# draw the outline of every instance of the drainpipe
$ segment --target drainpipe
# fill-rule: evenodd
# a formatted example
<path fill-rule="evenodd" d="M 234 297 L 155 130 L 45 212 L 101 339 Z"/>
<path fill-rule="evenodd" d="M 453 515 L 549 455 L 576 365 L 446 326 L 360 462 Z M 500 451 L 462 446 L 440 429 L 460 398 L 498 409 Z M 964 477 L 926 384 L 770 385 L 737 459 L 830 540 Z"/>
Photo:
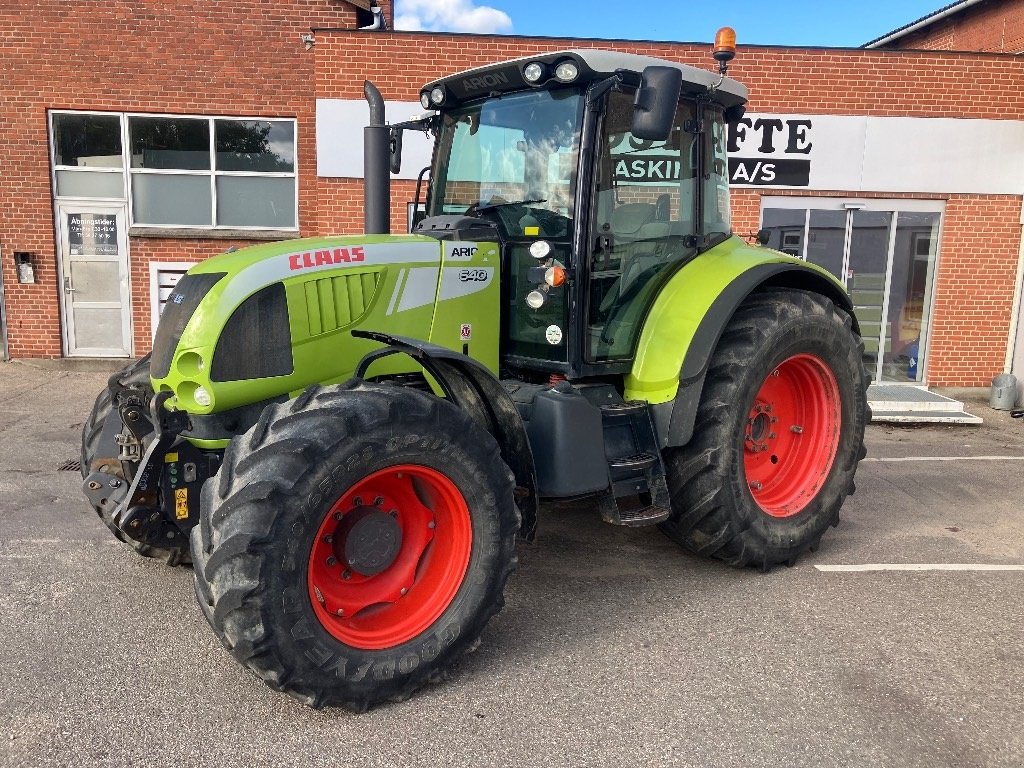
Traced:
<path fill-rule="evenodd" d="M 366 234 L 390 234 L 390 129 L 385 123 L 385 110 L 384 101 L 379 91 L 373 83 L 367 80 L 364 84 L 364 95 L 369 105 L 370 123 L 364 129 L 364 230 Z"/>
<path fill-rule="evenodd" d="M 2 348 L 0 356 L 0 360 L 9 360 L 7 317 L 4 290 L 4 286 L 2 270 L 0 270 L 0 344 Z"/>
<path fill-rule="evenodd" d="M 1009 329 L 1007 349 L 1004 365 L 1004 373 L 1014 372 L 1018 380 L 1018 403 L 1024 395 L 1024 319 L 1022 319 L 1021 305 L 1024 300 L 1024 201 L 1022 201 L 1022 208 L 1020 221 L 1021 227 L 1021 234 L 1015 280 L 1014 294 Z"/>
<path fill-rule="evenodd" d="M 359 28 L 360 31 L 386 30 L 387 26 L 382 9 L 375 4 L 369 9 L 373 15 L 373 22 L 369 25 Z"/>

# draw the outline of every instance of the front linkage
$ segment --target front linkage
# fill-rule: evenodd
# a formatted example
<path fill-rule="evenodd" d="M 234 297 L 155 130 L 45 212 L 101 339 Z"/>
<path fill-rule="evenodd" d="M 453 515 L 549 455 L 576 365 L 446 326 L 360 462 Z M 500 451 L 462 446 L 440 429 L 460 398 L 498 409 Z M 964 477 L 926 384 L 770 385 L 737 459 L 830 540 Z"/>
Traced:
<path fill-rule="evenodd" d="M 201 485 L 219 469 L 221 453 L 201 451 L 180 435 L 192 428 L 189 416 L 186 412 L 169 410 L 163 407 L 172 393 L 164 392 L 154 395 L 148 385 L 122 383 L 124 371 L 110 378 L 108 386 L 110 407 L 91 455 L 85 455 L 83 490 L 100 517 L 115 531 L 146 547 L 188 552 L 188 533 L 198 521 Z"/>

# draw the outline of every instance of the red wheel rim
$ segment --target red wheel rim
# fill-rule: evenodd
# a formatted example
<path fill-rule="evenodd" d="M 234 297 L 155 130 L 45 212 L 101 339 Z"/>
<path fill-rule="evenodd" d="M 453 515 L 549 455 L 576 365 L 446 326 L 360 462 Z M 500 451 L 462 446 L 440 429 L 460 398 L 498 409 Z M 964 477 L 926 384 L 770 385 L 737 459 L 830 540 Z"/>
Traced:
<path fill-rule="evenodd" d="M 828 477 L 837 453 L 841 424 L 841 403 L 839 389 L 833 372 L 819 357 L 809 354 L 799 354 L 786 359 L 765 379 L 753 402 L 746 422 L 744 436 L 744 467 L 747 484 L 755 501 L 766 514 L 778 518 L 791 517 L 804 509 L 818 493 Z"/>
<path fill-rule="evenodd" d="M 389 648 L 405 643 L 428 629 L 449 606 L 466 576 L 472 547 L 472 529 L 468 506 L 461 492 L 445 474 L 421 465 L 398 465 L 370 474 L 340 496 L 324 518 L 312 546 L 307 573 L 307 586 L 312 606 L 322 626 L 336 639 L 352 647 L 370 650 Z"/>

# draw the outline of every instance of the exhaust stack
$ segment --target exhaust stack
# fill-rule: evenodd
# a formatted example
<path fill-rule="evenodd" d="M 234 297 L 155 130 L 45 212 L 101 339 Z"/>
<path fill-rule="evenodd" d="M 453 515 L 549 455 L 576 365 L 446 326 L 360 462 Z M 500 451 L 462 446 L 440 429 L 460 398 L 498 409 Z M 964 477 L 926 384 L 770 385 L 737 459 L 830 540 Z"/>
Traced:
<path fill-rule="evenodd" d="M 385 123 L 384 101 L 377 87 L 367 79 L 364 83 L 364 95 L 369 105 L 370 123 L 364 129 L 364 230 L 366 234 L 390 234 L 390 150 L 391 130 Z"/>

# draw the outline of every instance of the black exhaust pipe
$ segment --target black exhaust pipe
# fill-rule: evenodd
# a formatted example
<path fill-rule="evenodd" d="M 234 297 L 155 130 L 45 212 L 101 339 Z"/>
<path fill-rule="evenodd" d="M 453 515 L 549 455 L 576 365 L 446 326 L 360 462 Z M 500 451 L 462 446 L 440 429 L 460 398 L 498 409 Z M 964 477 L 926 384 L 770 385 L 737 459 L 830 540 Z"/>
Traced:
<path fill-rule="evenodd" d="M 385 123 L 385 111 L 383 98 L 375 85 L 368 80 L 364 82 L 364 95 L 369 105 L 370 115 L 370 124 L 364 128 L 364 229 L 366 234 L 390 234 L 390 129 Z"/>

